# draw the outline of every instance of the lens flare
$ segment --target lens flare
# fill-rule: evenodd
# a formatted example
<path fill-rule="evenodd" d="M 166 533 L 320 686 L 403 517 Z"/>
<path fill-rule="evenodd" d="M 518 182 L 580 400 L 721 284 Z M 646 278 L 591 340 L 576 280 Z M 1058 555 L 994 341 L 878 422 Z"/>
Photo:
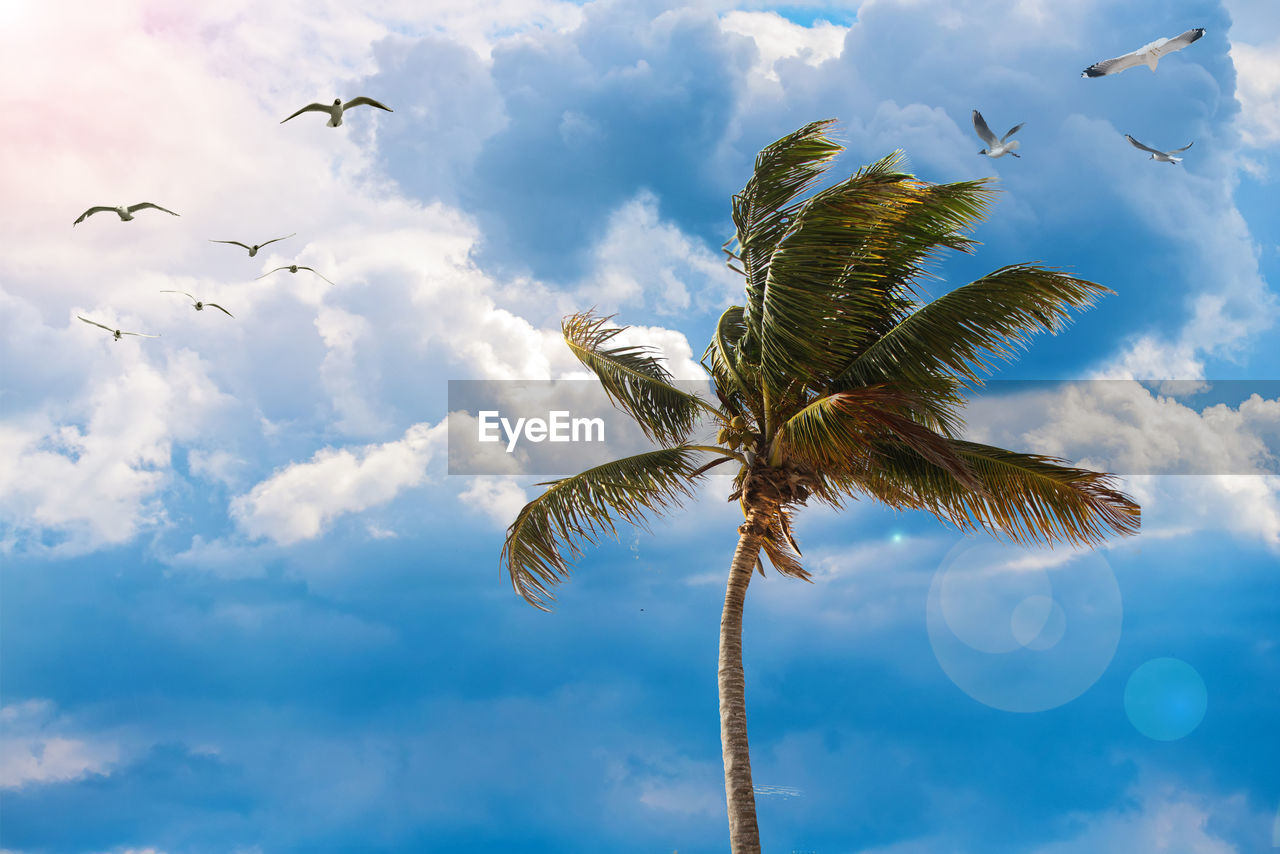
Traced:
<path fill-rule="evenodd" d="M 1113 658 L 1123 617 L 1119 590 L 1108 562 L 1099 551 L 1027 548 L 996 541 L 965 539 L 946 555 L 932 581 L 927 606 L 927 628 L 936 659 L 949 678 L 971 697 L 991 707 L 1014 712 L 1041 712 L 1068 703 L 1093 685 Z"/>
<path fill-rule="evenodd" d="M 1204 681 L 1194 667 L 1176 658 L 1158 658 L 1147 661 L 1136 669 L 1127 682 L 1124 694 L 1124 704 L 1126 715 L 1137 730 L 1149 738 L 1160 741 L 1173 741 L 1183 738 L 1195 730 L 1203 720 L 1207 707 L 1207 691 Z"/>

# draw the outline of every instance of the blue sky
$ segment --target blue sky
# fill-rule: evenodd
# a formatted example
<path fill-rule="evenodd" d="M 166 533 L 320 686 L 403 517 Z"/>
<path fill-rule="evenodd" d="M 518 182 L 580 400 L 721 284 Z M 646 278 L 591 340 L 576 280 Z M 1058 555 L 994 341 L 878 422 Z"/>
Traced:
<path fill-rule="evenodd" d="M 718 249 L 731 234 L 729 204 L 763 145 L 815 118 L 839 119 L 839 176 L 899 148 L 928 181 L 994 177 L 1001 192 L 972 255 L 943 259 L 936 293 L 1014 261 L 1064 267 L 1116 290 L 1057 336 L 1041 336 L 1001 379 L 1115 379 L 1058 395 L 1035 392 L 972 409 L 974 437 L 1126 472 L 1122 487 L 1143 505 L 1143 533 L 1087 553 L 999 550 L 931 519 L 856 502 L 843 514 L 807 508 L 797 529 L 815 584 L 756 577 L 747 600 L 744 641 L 752 757 L 764 849 L 845 854 L 964 852 L 1236 854 L 1280 845 L 1278 588 L 1280 478 L 1245 475 L 1280 444 L 1280 399 L 1260 381 L 1258 396 L 1174 398 L 1136 380 L 1275 380 L 1280 265 L 1280 25 L 1268 0 L 1049 3 L 1045 0 L 873 0 L 860 4 L 557 2 L 315 4 L 234 0 L 203 11 L 175 3 L 45 4 L 22 0 L 0 6 L 0 67 L 21 84 L 0 95 L 9 116 L 0 268 L 0 851 L 130 854 L 322 851 L 720 852 L 728 847 L 714 680 L 718 621 L 738 520 L 718 477 L 678 514 L 588 551 L 546 615 L 514 596 L 497 563 L 505 528 L 539 479 L 445 473 L 446 381 L 565 378 L 580 370 L 559 339 L 559 317 L 592 306 L 617 315 L 689 380 L 716 317 L 741 291 Z M 1085 81 L 1085 66 L 1195 26 L 1207 35 L 1158 67 Z M 1022 121 L 1020 160 L 977 157 L 972 108 L 1000 132 Z M 364 93 L 395 110 L 355 109 L 336 130 L 315 113 L 278 123 L 303 104 Z M 149 200 L 182 214 L 99 215 L 71 228 L 84 207 Z M 1176 168 L 1148 161 L 1122 134 L 1165 149 L 1196 142 Z M 197 313 L 161 288 L 190 291 L 236 314 Z M 114 341 L 75 316 L 163 337 Z M 295 232 L 254 257 L 208 239 L 259 241 Z M 312 266 L 333 284 L 301 273 L 254 278 L 290 262 Z"/>

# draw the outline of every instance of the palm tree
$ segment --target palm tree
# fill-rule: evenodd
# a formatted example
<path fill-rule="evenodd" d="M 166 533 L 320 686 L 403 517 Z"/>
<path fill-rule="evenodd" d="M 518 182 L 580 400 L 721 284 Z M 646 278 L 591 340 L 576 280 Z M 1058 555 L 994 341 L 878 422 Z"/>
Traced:
<path fill-rule="evenodd" d="M 825 136 L 831 120 L 812 123 L 764 148 L 744 189 L 732 199 L 736 237 L 725 245 L 730 267 L 745 278 L 745 304 L 724 311 L 702 360 L 713 381 L 715 403 L 678 388 L 654 351 L 613 341 L 622 330 L 590 312 L 567 316 L 561 326 L 568 347 L 596 375 L 614 405 L 633 417 L 658 448 L 557 480 L 521 510 L 508 530 L 501 558 L 517 593 L 538 608 L 549 609 L 552 586 L 569 578 L 569 562 L 623 520 L 634 524 L 677 507 L 711 466 L 736 463 L 732 494 L 745 515 L 729 571 L 721 624 L 718 673 L 722 745 L 731 847 L 734 854 L 760 851 L 747 737 L 741 635 L 744 595 L 763 554 L 781 575 L 808 580 L 792 530 L 792 513 L 810 498 L 836 507 L 863 494 L 894 508 L 925 510 L 963 530 L 984 530 L 1023 543 L 1094 545 L 1110 534 L 1133 534 L 1139 527 L 1140 507 L 1113 487 L 1112 475 L 1071 467 L 1067 461 L 964 441 L 957 409 L 997 358 L 1011 359 L 1036 331 L 1058 332 L 1071 309 L 1087 307 L 1108 288 L 1033 264 L 1008 265 L 927 303 L 918 288 L 939 249 L 971 251 L 976 244 L 963 233 L 982 219 L 993 193 L 985 180 L 931 185 L 905 173 L 897 152 L 802 200 L 843 148 Z M 702 416 L 720 426 L 716 445 L 691 445 L 689 437 Z"/>

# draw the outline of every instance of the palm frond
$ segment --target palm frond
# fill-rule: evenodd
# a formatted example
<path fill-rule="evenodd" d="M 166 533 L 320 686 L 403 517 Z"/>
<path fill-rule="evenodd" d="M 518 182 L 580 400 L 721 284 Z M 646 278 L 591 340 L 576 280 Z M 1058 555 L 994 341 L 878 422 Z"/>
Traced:
<path fill-rule="evenodd" d="M 961 233 L 982 218 L 991 193 L 981 181 L 930 186 L 901 171 L 901 157 L 893 154 L 863 169 L 849 179 L 815 194 L 799 211 L 794 227 L 783 237 L 773 255 L 762 302 L 760 327 L 762 378 L 772 397 L 789 381 L 798 378 L 811 387 L 821 387 L 838 375 L 859 353 L 891 329 L 914 308 L 918 281 L 928 275 L 928 265 L 942 249 L 968 250 L 973 242 Z"/>
<path fill-rule="evenodd" d="M 666 444 L 681 442 L 694 427 L 700 409 L 716 410 L 699 397 L 671 386 L 671 376 L 650 348 L 639 346 L 609 346 L 611 340 L 627 328 L 605 326 L 612 317 L 598 317 L 589 312 L 582 312 L 563 318 L 562 329 L 564 339 L 572 352 L 599 380 L 604 391 L 614 405 L 631 416 L 649 439 Z"/>
<path fill-rule="evenodd" d="M 743 306 L 730 306 L 719 318 L 714 334 L 702 357 L 703 363 L 713 378 L 717 395 L 732 416 L 753 414 L 758 422 L 762 420 L 762 404 L 756 384 L 752 382 L 753 371 L 741 352 L 740 343 L 746 331 Z"/>
<path fill-rule="evenodd" d="M 509 527 L 500 560 L 508 570 L 515 591 L 536 607 L 546 611 L 553 597 L 549 588 L 570 576 L 565 551 L 574 559 L 582 555 L 582 542 L 595 544 L 603 534 L 617 538 L 616 519 L 644 528 L 647 513 L 659 514 L 679 505 L 681 499 L 692 496 L 691 485 L 703 474 L 696 465 L 700 451 L 682 444 L 616 460 L 563 479 L 553 481 L 542 495 L 525 505 Z"/>
<path fill-rule="evenodd" d="M 812 581 L 812 576 L 801 564 L 801 554 L 790 528 L 790 512 L 788 507 L 779 507 L 761 544 L 762 550 L 776 570 L 782 575 L 808 581 Z"/>
<path fill-rule="evenodd" d="M 764 148 L 757 157 L 753 174 L 742 191 L 733 197 L 732 210 L 739 255 L 735 256 L 742 262 L 746 281 L 747 303 L 745 310 L 749 327 L 758 324 L 770 259 L 777 243 L 792 224 L 796 199 L 813 186 L 842 150 L 842 146 L 827 137 L 826 133 L 835 123 L 834 118 L 810 123 Z"/>
<path fill-rule="evenodd" d="M 1070 321 L 1069 309 L 1090 307 L 1098 296 L 1113 292 L 1104 286 L 1036 265 L 1022 264 L 1007 266 L 952 291 L 915 310 L 851 360 L 834 385 L 838 387 L 889 381 L 919 382 L 946 373 L 973 384 L 980 384 L 979 372 L 992 370 L 994 357 L 1010 360 L 1027 345 L 1032 334 L 1042 331 L 1056 333 Z"/>
<path fill-rule="evenodd" d="M 994 534 L 1004 534 L 1016 542 L 1048 544 L 1063 541 L 1078 545 L 1094 545 L 1113 534 L 1132 535 L 1140 528 L 1140 507 L 1127 496 L 1116 490 L 1113 475 L 1071 467 L 1063 459 L 1016 452 L 971 442 L 952 440 L 955 452 L 975 474 L 982 488 L 965 490 L 946 470 L 903 447 L 882 450 L 875 464 L 855 479 L 859 488 L 898 509 L 924 509 L 964 530 L 982 529 Z"/>
<path fill-rule="evenodd" d="M 933 465 L 945 470 L 960 484 L 972 489 L 980 487 L 978 481 L 955 450 L 952 441 L 918 422 L 914 413 L 921 407 L 921 398 L 917 395 L 881 385 L 854 389 L 825 396 L 808 405 L 780 426 L 769 461 L 777 465 L 785 457 L 799 460 L 816 471 L 833 472 L 857 471 L 875 464 L 875 457 L 882 447 L 906 447 Z"/>

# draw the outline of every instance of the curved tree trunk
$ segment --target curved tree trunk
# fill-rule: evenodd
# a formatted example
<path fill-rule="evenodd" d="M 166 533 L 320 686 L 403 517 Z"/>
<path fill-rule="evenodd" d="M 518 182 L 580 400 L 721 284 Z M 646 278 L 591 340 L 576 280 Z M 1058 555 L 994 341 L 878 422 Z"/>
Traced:
<path fill-rule="evenodd" d="M 740 528 L 740 537 L 730 569 L 720 634 L 718 681 L 723 763 L 732 854 L 759 854 L 760 847 L 750 763 L 745 704 L 745 684 L 741 642 L 743 609 L 747 588 L 757 563 L 763 530 L 757 521 L 758 513 L 753 510 Z"/>

